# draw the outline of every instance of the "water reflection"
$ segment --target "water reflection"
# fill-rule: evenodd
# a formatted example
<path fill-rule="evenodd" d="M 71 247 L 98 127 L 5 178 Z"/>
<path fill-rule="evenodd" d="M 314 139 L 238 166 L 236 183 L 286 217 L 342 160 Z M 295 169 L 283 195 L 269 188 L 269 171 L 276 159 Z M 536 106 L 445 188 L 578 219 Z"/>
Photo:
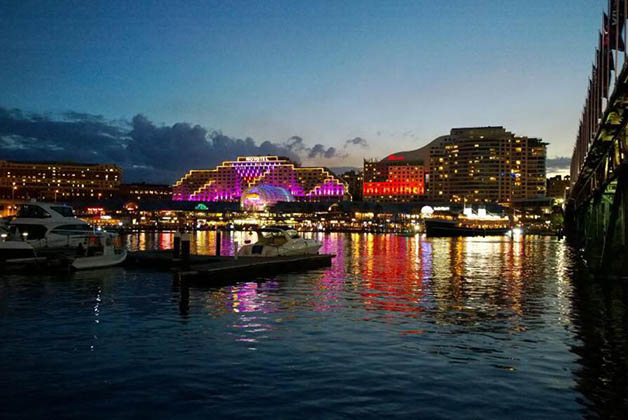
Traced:
<path fill-rule="evenodd" d="M 594 280 L 580 272 L 574 273 L 575 284 L 573 320 L 575 325 L 575 333 L 580 341 L 571 350 L 579 356 L 579 365 L 575 372 L 578 390 L 585 397 L 582 401 L 587 407 L 591 415 L 600 418 L 626 418 L 628 408 L 628 285 L 621 281 L 607 281 Z"/>
<path fill-rule="evenodd" d="M 233 342 L 252 350 L 262 348 L 288 331 L 325 320 L 339 322 L 337 317 L 363 325 L 359 329 L 367 331 L 374 327 L 403 340 L 400 344 L 415 352 L 456 365 L 481 367 L 481 375 L 489 375 L 488 370 L 513 373 L 543 389 L 567 396 L 575 388 L 585 416 L 621 419 L 628 408 L 628 309 L 628 286 L 619 283 L 603 284 L 580 276 L 575 252 L 564 243 L 548 237 L 492 238 L 454 238 L 430 239 L 419 236 L 411 238 L 392 235 L 317 233 L 305 235 L 323 241 L 322 252 L 336 254 L 332 266 L 298 275 L 288 274 L 269 279 L 243 279 L 232 284 L 213 288 L 172 288 L 178 297 L 180 313 L 187 318 L 200 305 L 206 318 L 230 320 L 230 328 L 223 333 Z M 165 249 L 171 242 L 170 233 L 136 235 L 130 238 L 131 249 Z M 193 252 L 214 254 L 216 232 L 198 232 L 192 244 Z M 247 233 L 232 232 L 222 235 L 222 248 L 225 254 L 232 254 L 234 241 L 245 242 Z M 95 287 L 92 293 L 99 299 L 103 291 Z M 100 311 L 97 300 L 94 304 L 96 319 Z"/>

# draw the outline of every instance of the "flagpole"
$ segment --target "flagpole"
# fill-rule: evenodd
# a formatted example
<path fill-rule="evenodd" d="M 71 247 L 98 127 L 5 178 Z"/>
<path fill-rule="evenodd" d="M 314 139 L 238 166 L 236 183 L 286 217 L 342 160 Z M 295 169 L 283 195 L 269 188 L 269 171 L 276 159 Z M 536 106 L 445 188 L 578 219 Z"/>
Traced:
<path fill-rule="evenodd" d="M 626 46 L 626 43 L 628 43 L 628 38 L 625 38 L 628 34 L 626 26 L 626 19 L 628 19 L 628 0 L 620 0 L 623 4 L 624 12 L 622 16 L 621 17 L 622 22 L 621 22 L 624 26 L 624 60 L 622 64 L 622 70 L 626 63 L 626 51 L 628 48 L 628 46 Z"/>

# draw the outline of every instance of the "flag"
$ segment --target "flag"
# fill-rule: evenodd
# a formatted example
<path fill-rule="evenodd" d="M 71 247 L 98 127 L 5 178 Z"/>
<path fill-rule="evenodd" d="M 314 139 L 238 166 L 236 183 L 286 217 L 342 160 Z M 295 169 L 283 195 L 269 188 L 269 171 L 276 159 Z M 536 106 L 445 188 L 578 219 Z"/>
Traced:
<path fill-rule="evenodd" d="M 601 85 L 603 97 L 608 98 L 608 93 L 611 77 L 611 73 L 614 69 L 614 61 L 611 53 L 608 29 L 608 17 L 605 12 L 603 15 L 604 27 L 604 31 L 600 36 L 601 50 L 600 48 L 601 62 L 601 76 L 602 80 Z"/>
<path fill-rule="evenodd" d="M 625 11 L 625 6 L 626 0 L 609 0 L 609 16 L 606 17 L 604 30 L 608 35 L 609 40 L 608 47 L 619 51 L 625 51 L 625 43 L 623 37 L 623 31 L 626 18 Z"/>

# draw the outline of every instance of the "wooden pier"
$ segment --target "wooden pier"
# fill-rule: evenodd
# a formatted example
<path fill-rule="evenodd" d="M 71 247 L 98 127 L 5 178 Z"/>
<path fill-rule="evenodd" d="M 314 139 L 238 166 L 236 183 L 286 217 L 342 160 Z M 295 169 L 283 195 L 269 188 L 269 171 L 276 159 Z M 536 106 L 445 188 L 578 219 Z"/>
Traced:
<path fill-rule="evenodd" d="M 171 250 L 165 251 L 146 251 L 130 252 L 124 266 L 133 267 L 147 267 L 164 270 L 173 271 L 183 280 L 191 280 L 206 284 L 223 283 L 227 280 L 236 282 L 260 277 L 288 272 L 300 272 L 318 268 L 331 266 L 331 262 L 335 255 L 328 254 L 299 256 L 273 257 L 246 257 L 220 256 L 190 255 L 188 259 L 173 258 L 174 254 Z"/>

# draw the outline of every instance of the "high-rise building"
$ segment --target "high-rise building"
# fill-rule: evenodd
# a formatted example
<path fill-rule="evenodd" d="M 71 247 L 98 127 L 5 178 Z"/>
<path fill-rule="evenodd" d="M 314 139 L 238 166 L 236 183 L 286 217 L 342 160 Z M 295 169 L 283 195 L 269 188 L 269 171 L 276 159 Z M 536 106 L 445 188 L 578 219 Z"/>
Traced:
<path fill-rule="evenodd" d="M 245 190 L 251 187 L 261 185 L 267 185 L 284 188 L 298 201 L 320 201 L 343 198 L 347 190 L 346 184 L 328 169 L 323 167 L 299 167 L 288 158 L 277 156 L 247 156 L 238 158 L 234 161 L 225 161 L 214 169 L 198 170 L 192 170 L 173 185 L 173 200 L 192 201 L 238 201 Z"/>
<path fill-rule="evenodd" d="M 362 201 L 363 195 L 363 173 L 353 170 L 351 170 L 344 173 L 340 176 L 347 185 L 348 191 L 351 196 L 352 201 Z"/>
<path fill-rule="evenodd" d="M 553 177 L 547 178 L 547 197 L 559 200 L 564 199 L 566 191 L 570 188 L 570 176 L 565 176 L 557 175 Z"/>
<path fill-rule="evenodd" d="M 123 172 L 118 166 L 111 164 L 99 164 L 52 162 L 29 162 L 7 161 L 0 160 L 0 198 L 49 200 L 60 201 L 69 201 L 81 199 L 104 199 L 109 198 L 117 194 Z"/>
<path fill-rule="evenodd" d="M 546 192 L 545 177 L 546 144 L 539 139 L 517 136 L 501 127 L 478 127 L 476 128 L 456 128 L 451 130 L 450 135 L 441 137 L 441 141 L 430 149 L 429 197 L 433 200 L 456 202 L 483 203 L 494 202 L 508 205 L 515 202 L 544 197 Z"/>

